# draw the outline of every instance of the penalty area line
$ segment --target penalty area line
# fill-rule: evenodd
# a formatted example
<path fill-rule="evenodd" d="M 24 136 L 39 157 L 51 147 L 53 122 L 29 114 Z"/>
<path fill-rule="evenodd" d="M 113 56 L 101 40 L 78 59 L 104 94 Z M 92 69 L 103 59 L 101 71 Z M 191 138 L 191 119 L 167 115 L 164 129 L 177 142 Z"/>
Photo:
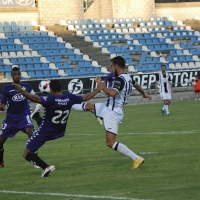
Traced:
<path fill-rule="evenodd" d="M 141 200 L 143 199 L 133 198 L 120 197 L 108 196 L 103 196 L 89 195 L 73 194 L 57 193 L 46 193 L 36 192 L 20 191 L 22 192 L 18 191 L 14 191 L 0 190 L 0 193 L 13 194 L 18 194 L 35 195 L 41 195 L 52 196 L 69 197 L 85 198 L 92 199 L 106 199 L 123 200 Z"/>

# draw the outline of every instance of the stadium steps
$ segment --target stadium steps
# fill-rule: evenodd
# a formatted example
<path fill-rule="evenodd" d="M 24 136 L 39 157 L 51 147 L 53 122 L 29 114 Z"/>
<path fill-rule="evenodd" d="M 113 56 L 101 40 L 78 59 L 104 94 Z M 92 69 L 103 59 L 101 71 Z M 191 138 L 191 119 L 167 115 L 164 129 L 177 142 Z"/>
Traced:
<path fill-rule="evenodd" d="M 101 49 L 94 48 L 91 43 L 86 42 L 81 38 L 77 36 L 66 35 L 62 35 L 63 40 L 66 42 L 67 42 L 71 43 L 74 48 L 78 48 L 83 54 L 87 54 L 92 60 L 96 61 L 103 67 L 107 67 L 109 71 L 110 67 L 110 59 L 109 55 L 104 54 L 99 50 Z M 59 34 L 58 36 L 60 36 Z"/>

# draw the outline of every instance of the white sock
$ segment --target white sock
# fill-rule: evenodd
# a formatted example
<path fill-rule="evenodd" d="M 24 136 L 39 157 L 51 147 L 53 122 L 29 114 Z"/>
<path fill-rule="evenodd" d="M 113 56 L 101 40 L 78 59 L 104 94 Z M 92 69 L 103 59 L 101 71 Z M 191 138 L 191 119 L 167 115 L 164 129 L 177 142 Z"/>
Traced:
<path fill-rule="evenodd" d="M 128 148 L 128 147 L 121 143 L 117 142 L 116 141 L 112 147 L 112 149 L 113 149 L 129 157 L 133 160 L 139 159 L 140 157 Z"/>
<path fill-rule="evenodd" d="M 86 103 L 83 103 L 79 104 L 74 104 L 72 107 L 72 109 L 79 111 L 87 111 L 85 109 Z"/>
<path fill-rule="evenodd" d="M 166 113 L 169 114 L 169 110 L 168 105 L 170 104 L 166 103 L 164 106 Z"/>

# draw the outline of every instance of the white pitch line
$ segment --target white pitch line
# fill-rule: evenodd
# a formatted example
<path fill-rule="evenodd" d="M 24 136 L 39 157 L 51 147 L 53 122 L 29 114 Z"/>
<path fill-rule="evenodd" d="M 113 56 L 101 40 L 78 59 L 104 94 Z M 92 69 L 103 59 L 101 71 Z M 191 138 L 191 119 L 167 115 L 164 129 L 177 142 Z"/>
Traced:
<path fill-rule="evenodd" d="M 140 152 L 137 154 L 146 155 L 153 154 L 157 154 L 159 152 Z"/>
<path fill-rule="evenodd" d="M 135 132 L 129 133 L 131 132 L 127 133 L 118 133 L 121 135 L 160 135 L 158 134 L 162 135 L 175 134 L 173 135 L 180 134 L 195 134 L 200 132 L 199 130 L 192 130 L 188 131 L 176 131 L 160 132 Z M 84 134 L 76 133 L 66 133 L 66 135 L 73 136 L 73 135 L 76 136 L 100 136 L 102 135 L 96 134 L 86 134 L 82 133 Z"/>
<path fill-rule="evenodd" d="M 20 191 L 22 192 L 18 191 L 14 191 L 0 190 L 0 193 L 13 194 L 19 194 L 36 195 L 40 195 L 53 196 L 70 197 L 84 198 L 95 199 L 106 199 L 123 200 L 143 200 L 145 199 L 130 198 L 122 197 L 106 196 L 87 195 L 76 194 L 72 194 L 56 193 L 44 193 L 36 192 Z"/>

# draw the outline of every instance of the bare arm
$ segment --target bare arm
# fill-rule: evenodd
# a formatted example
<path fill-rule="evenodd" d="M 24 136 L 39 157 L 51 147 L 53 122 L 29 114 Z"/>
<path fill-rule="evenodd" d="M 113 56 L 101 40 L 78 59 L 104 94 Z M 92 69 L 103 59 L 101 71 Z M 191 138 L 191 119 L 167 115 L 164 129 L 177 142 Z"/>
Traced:
<path fill-rule="evenodd" d="M 144 98 L 148 98 L 150 101 L 152 98 L 152 96 L 147 94 L 147 92 L 146 94 L 142 87 L 138 84 L 137 83 L 134 87 L 142 94 Z"/>
<path fill-rule="evenodd" d="M 0 103 L 0 111 L 5 111 L 6 109 L 5 104 Z"/>
<path fill-rule="evenodd" d="M 34 95 L 27 92 L 21 88 L 21 85 L 17 84 L 15 84 L 16 90 L 18 92 L 25 96 L 26 98 L 33 102 L 37 103 L 41 103 L 40 97 L 34 94 Z"/>
<path fill-rule="evenodd" d="M 103 90 L 105 93 L 106 94 L 112 97 L 115 97 L 118 93 L 118 91 L 112 88 L 106 88 L 106 86 Z"/>
<path fill-rule="evenodd" d="M 171 93 L 173 93 L 172 86 L 172 82 L 170 80 L 169 85 L 170 85 Z"/>
<path fill-rule="evenodd" d="M 156 97 L 157 91 L 158 82 L 156 80 L 155 87 L 154 94 Z"/>

